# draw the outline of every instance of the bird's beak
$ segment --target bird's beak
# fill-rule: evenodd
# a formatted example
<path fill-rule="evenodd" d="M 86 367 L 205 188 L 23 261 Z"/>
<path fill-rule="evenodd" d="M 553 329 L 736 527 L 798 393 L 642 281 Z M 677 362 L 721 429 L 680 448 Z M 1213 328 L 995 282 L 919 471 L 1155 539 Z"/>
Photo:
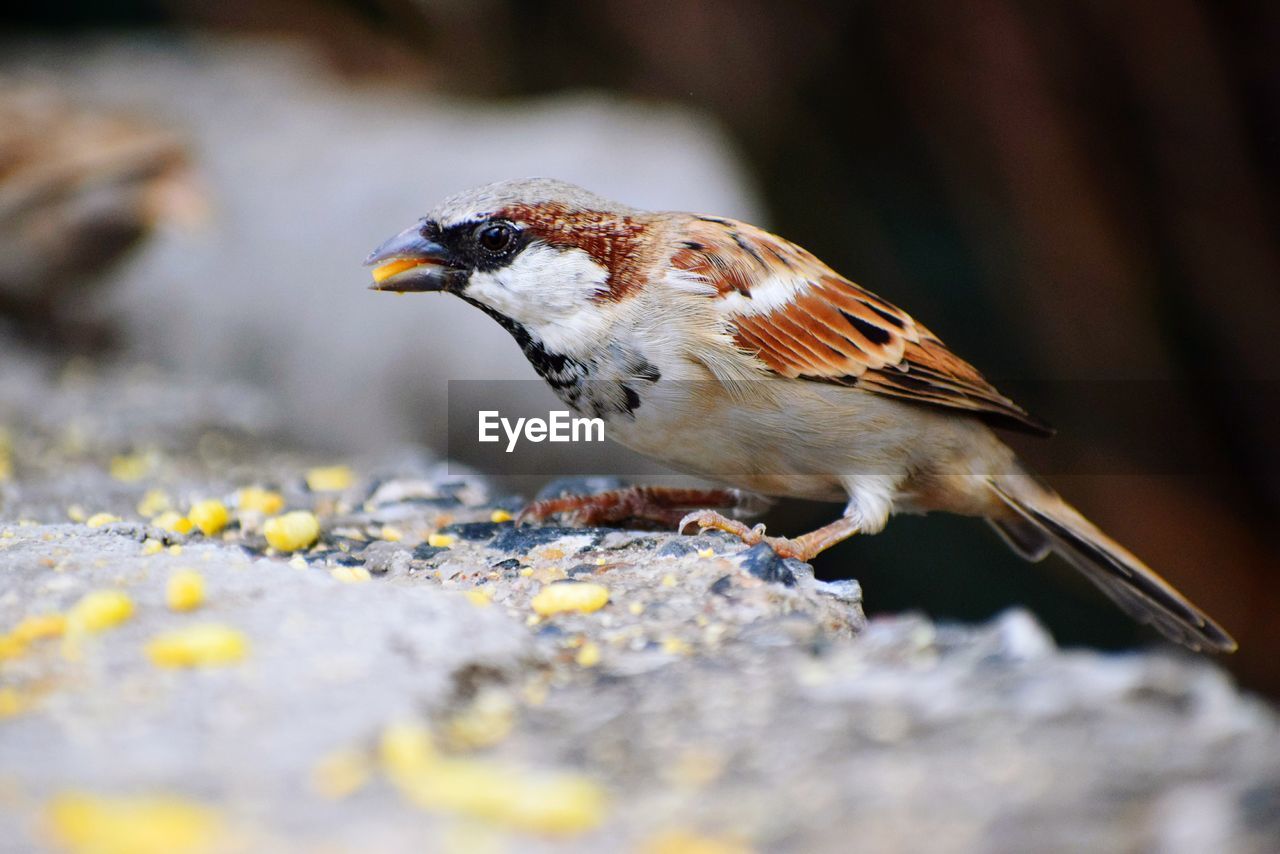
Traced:
<path fill-rule="evenodd" d="M 384 242 L 365 259 L 364 266 L 372 266 L 373 290 L 400 292 L 421 292 L 445 290 L 458 283 L 465 272 L 450 265 L 448 250 L 441 244 L 423 236 L 421 222 Z"/>

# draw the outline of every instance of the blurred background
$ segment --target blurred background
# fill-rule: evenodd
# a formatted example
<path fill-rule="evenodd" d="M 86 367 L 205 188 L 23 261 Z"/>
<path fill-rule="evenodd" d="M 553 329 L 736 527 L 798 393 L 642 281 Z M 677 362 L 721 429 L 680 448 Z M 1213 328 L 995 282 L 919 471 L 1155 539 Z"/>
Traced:
<path fill-rule="evenodd" d="M 295 441 L 356 453 L 412 441 L 443 447 L 445 381 L 532 377 L 506 333 L 460 302 L 377 298 L 363 290 L 362 255 L 452 191 L 503 178 L 543 173 L 641 207 L 696 210 L 750 219 L 801 243 L 842 272 L 909 310 L 1005 390 L 1061 429 L 1058 441 L 1018 444 L 1085 513 L 1152 564 L 1235 634 L 1242 651 L 1224 661 L 1252 689 L 1280 694 L 1280 583 L 1273 531 L 1280 518 L 1280 255 L 1276 242 L 1280 104 L 1280 4 L 1174 0 L 773 3 L 754 0 L 543 2 L 435 0 L 129 0 L 6 4 L 0 59 L 0 319 L 7 353 L 39 351 L 54 363 L 74 359 L 146 362 L 175 373 L 227 375 L 262 385 L 284 404 Z M 973 520 L 899 518 L 883 536 L 857 539 L 819 558 L 819 573 L 861 580 L 869 613 L 922 609 L 935 617 L 974 620 L 1023 602 L 1065 643 L 1120 648 L 1153 641 L 1085 583 L 1059 567 L 1029 569 Z M 829 519 L 831 508 L 786 504 L 767 521 L 788 533 Z"/>

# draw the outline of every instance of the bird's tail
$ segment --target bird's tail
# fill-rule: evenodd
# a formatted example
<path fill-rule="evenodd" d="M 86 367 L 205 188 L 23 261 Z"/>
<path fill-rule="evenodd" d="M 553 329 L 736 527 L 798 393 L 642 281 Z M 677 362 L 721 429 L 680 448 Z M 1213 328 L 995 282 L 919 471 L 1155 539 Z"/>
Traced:
<path fill-rule="evenodd" d="M 1008 513 L 989 519 L 1016 552 L 1034 562 L 1054 551 L 1078 569 L 1133 618 L 1152 625 L 1166 637 L 1195 650 L 1234 651 L 1238 645 L 1228 633 L 1134 555 L 1107 536 L 1058 495 L 1026 474 L 992 478 L 990 487 Z"/>

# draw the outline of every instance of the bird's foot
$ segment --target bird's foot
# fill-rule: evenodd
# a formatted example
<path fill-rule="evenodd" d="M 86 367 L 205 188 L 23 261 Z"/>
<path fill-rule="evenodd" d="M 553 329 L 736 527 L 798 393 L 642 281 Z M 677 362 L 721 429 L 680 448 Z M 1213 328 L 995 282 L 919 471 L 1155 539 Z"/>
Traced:
<path fill-rule="evenodd" d="M 517 515 L 516 524 L 544 521 L 552 516 L 561 515 L 571 524 L 587 526 L 610 525 L 638 521 L 670 528 L 685 518 L 690 508 L 708 506 L 730 508 L 737 507 L 743 498 L 735 491 L 718 489 L 682 489 L 652 486 L 633 486 L 623 489 L 609 490 L 591 495 L 572 495 L 532 502 Z"/>
<path fill-rule="evenodd" d="M 780 558 L 794 558 L 804 561 L 809 560 L 812 555 L 808 554 L 804 543 L 799 540 L 766 535 L 764 524 L 749 526 L 740 521 L 728 518 L 715 511 L 705 509 L 688 514 L 680 520 L 677 530 L 682 534 L 689 525 L 696 524 L 700 531 L 713 529 L 723 531 L 739 538 L 746 544 L 752 546 L 762 543 L 768 544 Z"/>
<path fill-rule="evenodd" d="M 745 543 L 752 546 L 762 543 L 769 545 L 779 557 L 796 559 L 807 562 L 819 553 L 856 533 L 858 529 L 858 521 L 850 516 L 843 517 L 828 525 L 794 539 L 765 535 L 765 525 L 760 524 L 750 527 L 739 521 L 728 518 L 717 512 L 705 509 L 688 514 L 680 521 L 677 530 L 682 533 L 690 524 L 696 524 L 700 530 L 716 529 L 737 536 Z"/>

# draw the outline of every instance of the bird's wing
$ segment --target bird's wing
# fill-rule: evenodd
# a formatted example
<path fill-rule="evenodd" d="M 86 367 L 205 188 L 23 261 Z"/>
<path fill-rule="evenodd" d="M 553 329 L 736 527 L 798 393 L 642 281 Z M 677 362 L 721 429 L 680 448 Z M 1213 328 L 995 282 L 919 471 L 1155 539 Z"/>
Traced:
<path fill-rule="evenodd" d="M 670 263 L 717 300 L 735 343 L 769 372 L 786 377 L 841 384 L 913 402 L 969 412 L 995 424 L 1042 435 L 1051 435 L 1053 430 L 997 391 L 975 368 L 949 351 L 940 339 L 905 312 L 841 276 L 803 248 L 753 226 L 727 219 L 692 217 Z"/>

